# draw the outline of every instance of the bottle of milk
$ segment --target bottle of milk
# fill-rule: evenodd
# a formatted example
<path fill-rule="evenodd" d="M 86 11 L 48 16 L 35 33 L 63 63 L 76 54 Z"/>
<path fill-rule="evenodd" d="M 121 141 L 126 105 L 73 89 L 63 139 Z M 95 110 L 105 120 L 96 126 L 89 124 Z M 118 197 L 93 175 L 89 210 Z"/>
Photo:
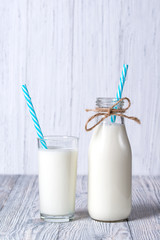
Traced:
<path fill-rule="evenodd" d="M 129 141 L 127 135 L 123 117 L 116 117 L 115 123 L 109 116 L 101 123 L 94 128 L 92 137 L 90 142 L 89 149 L 89 161 L 88 184 L 88 208 L 89 214 L 93 219 L 101 221 L 117 221 L 126 219 L 129 215 L 131 211 L 131 189 L 132 159 L 131 149 Z M 109 98 L 97 98 L 96 103 L 96 107 L 103 108 L 108 108 L 116 103 L 117 99 Z M 123 108 L 123 101 L 116 106 L 116 108 Z"/>

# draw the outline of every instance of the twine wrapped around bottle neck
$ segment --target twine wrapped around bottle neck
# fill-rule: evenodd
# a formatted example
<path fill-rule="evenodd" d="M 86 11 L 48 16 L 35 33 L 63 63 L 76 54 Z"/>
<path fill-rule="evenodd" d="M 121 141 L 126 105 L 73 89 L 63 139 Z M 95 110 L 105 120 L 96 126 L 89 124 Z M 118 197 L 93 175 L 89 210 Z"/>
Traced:
<path fill-rule="evenodd" d="M 97 113 L 90 117 L 87 121 L 85 125 L 85 129 L 86 131 L 90 131 L 98 125 L 107 118 L 112 115 L 123 117 L 133 120 L 139 124 L 141 124 L 140 120 L 137 118 L 132 116 L 128 116 L 124 114 L 130 107 L 131 106 L 131 102 L 129 98 L 125 97 L 123 98 L 122 98 L 114 104 L 109 108 L 100 108 L 90 109 L 86 109 L 87 112 L 92 111 Z M 99 117 L 97 116 L 102 116 L 102 117 L 96 124 L 89 128 L 88 127 L 88 123 L 94 119 L 95 117 Z M 128 103 L 128 105 L 127 107 L 122 109 L 114 108 L 116 106 L 121 102 L 124 101 L 125 99 Z"/>

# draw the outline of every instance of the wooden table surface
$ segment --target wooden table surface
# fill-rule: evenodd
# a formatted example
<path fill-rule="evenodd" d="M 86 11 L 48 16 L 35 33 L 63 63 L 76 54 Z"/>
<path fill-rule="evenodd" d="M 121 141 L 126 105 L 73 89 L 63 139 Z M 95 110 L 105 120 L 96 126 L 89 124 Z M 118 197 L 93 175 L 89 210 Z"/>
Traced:
<path fill-rule="evenodd" d="M 98 222 L 91 219 L 88 214 L 87 209 L 87 176 L 79 176 L 77 180 L 76 209 L 75 219 L 68 223 L 49 223 L 42 221 L 39 217 L 39 205 L 38 184 L 38 180 L 37 176 L 24 176 L 10 175 L 6 176 L 0 175 L 0 240 L 28 240 L 32 239 L 41 240 L 46 240 L 50 239 L 55 240 L 59 239 L 63 240 L 94 239 L 124 240 L 131 239 L 142 240 L 140 239 L 149 240 L 155 239 L 160 240 L 160 177 L 133 177 L 133 203 L 132 212 L 128 220 L 123 222 L 111 223 Z"/>

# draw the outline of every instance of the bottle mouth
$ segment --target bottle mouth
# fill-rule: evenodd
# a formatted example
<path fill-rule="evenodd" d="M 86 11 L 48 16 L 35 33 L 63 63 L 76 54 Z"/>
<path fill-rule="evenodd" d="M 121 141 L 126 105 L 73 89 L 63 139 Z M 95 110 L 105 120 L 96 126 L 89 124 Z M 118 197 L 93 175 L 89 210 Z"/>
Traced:
<path fill-rule="evenodd" d="M 120 100 L 120 98 L 113 98 L 109 97 L 111 98 L 102 97 L 98 97 L 96 100 L 96 105 L 97 107 L 106 108 L 110 107 Z M 117 104 L 116 108 L 122 108 L 124 104 L 124 101 L 121 101 L 121 102 Z"/>

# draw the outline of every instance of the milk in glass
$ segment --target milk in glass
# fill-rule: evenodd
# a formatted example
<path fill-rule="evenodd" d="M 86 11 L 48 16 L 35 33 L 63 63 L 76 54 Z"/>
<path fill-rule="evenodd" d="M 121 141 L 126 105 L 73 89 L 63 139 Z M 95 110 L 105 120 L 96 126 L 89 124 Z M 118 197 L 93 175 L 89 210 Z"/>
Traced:
<path fill-rule="evenodd" d="M 47 149 L 39 148 L 38 152 L 39 166 L 39 186 L 40 208 L 41 218 L 47 221 L 61 221 L 59 222 L 69 221 L 73 217 L 75 210 L 75 195 L 76 187 L 77 165 L 77 154 L 78 156 L 77 148 L 70 148 L 59 146 L 51 146 Z"/>

